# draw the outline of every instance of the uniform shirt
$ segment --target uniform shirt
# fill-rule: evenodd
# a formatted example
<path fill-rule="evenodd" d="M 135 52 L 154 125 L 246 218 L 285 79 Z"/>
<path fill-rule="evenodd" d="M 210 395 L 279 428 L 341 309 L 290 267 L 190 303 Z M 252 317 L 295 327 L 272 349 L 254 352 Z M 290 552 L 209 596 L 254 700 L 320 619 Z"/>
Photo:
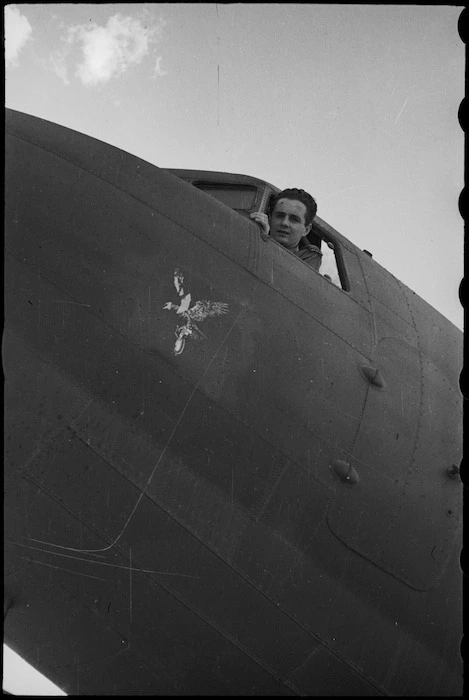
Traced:
<path fill-rule="evenodd" d="M 292 252 L 318 272 L 321 264 L 322 254 L 319 248 L 316 246 L 308 243 L 301 248 L 298 248 Z"/>

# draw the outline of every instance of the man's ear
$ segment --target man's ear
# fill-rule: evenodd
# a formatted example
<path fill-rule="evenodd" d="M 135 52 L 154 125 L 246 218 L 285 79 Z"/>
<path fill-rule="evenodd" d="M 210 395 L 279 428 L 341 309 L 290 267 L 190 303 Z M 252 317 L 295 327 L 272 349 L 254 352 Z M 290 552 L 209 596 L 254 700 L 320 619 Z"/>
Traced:
<path fill-rule="evenodd" d="M 311 230 L 312 226 L 312 222 L 305 227 L 305 231 L 304 235 L 307 236 Z"/>

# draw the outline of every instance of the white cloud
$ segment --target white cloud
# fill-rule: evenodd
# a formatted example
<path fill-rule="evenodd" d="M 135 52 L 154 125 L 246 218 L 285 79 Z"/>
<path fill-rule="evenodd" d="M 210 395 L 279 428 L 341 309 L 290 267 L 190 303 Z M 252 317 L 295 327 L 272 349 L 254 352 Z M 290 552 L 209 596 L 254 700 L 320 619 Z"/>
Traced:
<path fill-rule="evenodd" d="M 4 15 L 5 49 L 5 59 L 6 65 L 13 65 L 17 64 L 18 54 L 30 38 L 32 33 L 32 28 L 26 16 L 22 14 L 18 8 L 14 5 L 9 5 L 5 7 Z"/>
<path fill-rule="evenodd" d="M 162 76 L 167 75 L 167 71 L 162 70 L 161 65 L 162 56 L 158 56 L 156 60 L 156 63 L 154 69 L 154 75 L 158 76 Z"/>
<path fill-rule="evenodd" d="M 56 16 L 52 16 L 52 19 L 58 20 L 62 31 L 61 42 L 61 48 L 56 49 L 50 53 L 49 57 L 50 65 L 59 78 L 61 78 L 65 84 L 69 84 L 67 61 L 68 61 L 73 48 L 77 28 L 69 28 Z"/>
<path fill-rule="evenodd" d="M 132 17 L 117 14 L 109 18 L 105 26 L 100 26 L 96 24 L 70 27 L 65 40 L 68 48 L 51 56 L 52 65 L 59 76 L 67 83 L 67 74 L 65 62 L 69 55 L 72 45 L 78 46 L 80 50 L 80 57 L 78 67 L 75 74 L 85 86 L 93 86 L 104 83 L 113 78 L 119 77 L 131 67 L 140 64 L 145 57 L 150 53 L 160 34 L 163 23 L 150 25 Z"/>
<path fill-rule="evenodd" d="M 67 73 L 66 60 L 66 52 L 58 50 L 50 53 L 50 61 L 53 69 L 58 76 L 62 79 L 65 84 L 70 84 Z"/>

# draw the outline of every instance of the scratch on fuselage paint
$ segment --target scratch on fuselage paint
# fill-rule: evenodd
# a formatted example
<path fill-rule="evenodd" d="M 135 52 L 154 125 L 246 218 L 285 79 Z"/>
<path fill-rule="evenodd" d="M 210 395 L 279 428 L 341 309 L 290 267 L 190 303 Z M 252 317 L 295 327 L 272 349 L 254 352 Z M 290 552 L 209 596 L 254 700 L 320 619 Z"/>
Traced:
<path fill-rule="evenodd" d="M 30 563 L 34 563 L 62 571 L 98 580 L 105 581 L 106 579 L 76 571 L 70 570 L 64 567 L 60 567 L 49 564 L 36 560 L 29 558 L 24 557 L 20 557 L 21 559 Z"/>
<path fill-rule="evenodd" d="M 130 568 L 133 573 L 143 573 L 181 577 L 194 579 L 198 579 L 201 577 L 177 572 L 164 571 L 153 569 L 144 569 L 139 567 L 122 565 L 105 562 L 69 554 L 65 554 L 48 550 L 30 545 L 23 544 L 19 542 L 11 542 L 11 544 L 21 547 L 49 554 L 50 555 L 57 556 L 78 561 L 82 561 L 90 564 L 110 567 L 115 569 L 119 569 L 129 571 Z M 52 565 L 37 561 L 36 563 L 43 564 L 47 566 L 52 566 L 52 568 L 63 568 L 61 567 L 55 567 Z M 71 571 L 71 573 L 81 573 Z M 24 557 L 19 558 L 24 559 Z"/>
<path fill-rule="evenodd" d="M 129 549 L 129 602 L 129 613 L 130 625 L 132 622 L 132 550 L 130 546 Z"/>
<path fill-rule="evenodd" d="M 300 344 L 299 345 L 298 337 L 296 332 L 295 325 L 291 316 L 291 314 L 289 311 L 288 315 L 292 328 L 294 338 L 298 349 L 298 353 L 302 354 L 301 353 Z"/>
<path fill-rule="evenodd" d="M 76 547 L 66 546 L 51 542 L 44 541 L 29 537 L 27 539 L 30 541 L 71 552 L 77 552 L 87 554 L 90 556 L 104 556 L 100 553 L 107 552 L 115 546 L 122 537 L 145 495 L 148 488 L 165 455 L 176 432 L 183 419 L 190 404 L 200 385 L 215 359 L 219 354 L 236 325 L 245 309 L 241 308 L 224 335 L 220 343 L 203 370 L 198 380 L 192 390 L 181 412 L 155 465 L 145 485 L 141 491 L 131 512 L 121 529 L 119 533 L 111 543 L 105 547 L 97 549 L 77 549 Z M 195 576 L 191 576 L 187 574 L 179 574 L 175 572 L 163 572 L 155 570 L 145 570 L 139 568 L 135 570 L 145 573 L 153 573 L 163 575 L 167 575 L 184 576 L 190 578 L 200 578 Z M 28 547 L 51 554 L 79 559 L 79 557 L 67 555 L 22 544 L 17 542 L 12 542 L 19 546 Z M 105 562 L 93 562 L 92 560 L 82 558 L 83 561 L 110 566 L 114 566 Z M 81 415 L 83 415 L 90 405 L 89 403 Z M 127 569 L 129 567 L 116 567 Z M 32 478 L 29 474 L 27 478 Z"/>

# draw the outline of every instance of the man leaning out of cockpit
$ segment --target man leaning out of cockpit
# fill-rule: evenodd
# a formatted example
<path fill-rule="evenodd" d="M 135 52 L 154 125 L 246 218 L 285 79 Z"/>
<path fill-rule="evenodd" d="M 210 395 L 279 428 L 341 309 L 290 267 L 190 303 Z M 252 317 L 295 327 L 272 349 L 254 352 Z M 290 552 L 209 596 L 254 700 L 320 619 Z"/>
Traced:
<path fill-rule="evenodd" d="M 296 255 L 318 272 L 321 264 L 322 253 L 318 247 L 309 243 L 306 237 L 312 227 L 312 223 L 317 211 L 317 206 L 313 197 L 303 190 L 294 188 L 290 188 L 282 191 L 273 197 L 269 204 L 269 213 L 255 212 L 249 216 L 260 225 L 265 235 L 270 235 L 273 239 Z"/>

